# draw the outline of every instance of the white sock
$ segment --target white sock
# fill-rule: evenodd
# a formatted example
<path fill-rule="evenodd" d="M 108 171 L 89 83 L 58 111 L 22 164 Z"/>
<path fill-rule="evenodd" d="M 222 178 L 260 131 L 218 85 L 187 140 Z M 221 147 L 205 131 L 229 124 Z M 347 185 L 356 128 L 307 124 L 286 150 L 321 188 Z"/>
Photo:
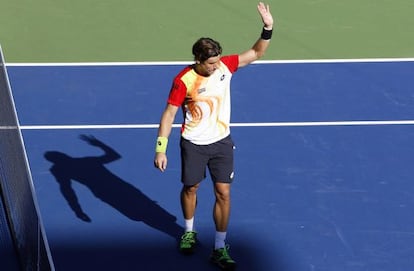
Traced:
<path fill-rule="evenodd" d="M 226 232 L 220 232 L 216 231 L 215 238 L 215 249 L 224 248 L 225 246 Z"/>
<path fill-rule="evenodd" d="M 190 219 L 185 219 L 185 232 L 193 231 L 194 225 L 194 217 Z"/>

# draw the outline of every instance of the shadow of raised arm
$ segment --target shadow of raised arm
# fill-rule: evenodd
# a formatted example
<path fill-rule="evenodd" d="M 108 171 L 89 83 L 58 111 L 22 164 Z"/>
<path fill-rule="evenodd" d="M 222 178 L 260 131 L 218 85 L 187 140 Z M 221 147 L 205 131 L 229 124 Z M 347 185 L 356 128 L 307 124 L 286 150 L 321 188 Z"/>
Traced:
<path fill-rule="evenodd" d="M 84 141 L 88 143 L 90 145 L 95 146 L 100 148 L 105 152 L 104 155 L 100 156 L 99 158 L 101 163 L 108 163 L 112 162 L 121 158 L 121 155 L 118 153 L 113 149 L 104 143 L 93 136 L 89 135 L 80 135 L 79 138 Z"/>

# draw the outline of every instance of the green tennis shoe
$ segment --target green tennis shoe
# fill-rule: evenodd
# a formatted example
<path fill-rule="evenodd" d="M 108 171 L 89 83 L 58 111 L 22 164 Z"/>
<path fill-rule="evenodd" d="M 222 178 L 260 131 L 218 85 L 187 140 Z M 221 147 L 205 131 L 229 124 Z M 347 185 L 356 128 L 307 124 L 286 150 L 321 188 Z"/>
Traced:
<path fill-rule="evenodd" d="M 213 250 L 213 251 L 210 257 L 210 261 L 215 264 L 219 266 L 222 270 L 231 271 L 235 270 L 236 268 L 236 263 L 230 256 L 228 252 L 230 246 L 226 245 L 226 247 L 218 249 Z"/>
<path fill-rule="evenodd" d="M 194 250 L 197 243 L 197 233 L 193 231 L 187 231 L 189 232 L 185 232 L 181 238 L 179 246 L 180 251 L 185 254 L 191 254 L 195 251 Z"/>

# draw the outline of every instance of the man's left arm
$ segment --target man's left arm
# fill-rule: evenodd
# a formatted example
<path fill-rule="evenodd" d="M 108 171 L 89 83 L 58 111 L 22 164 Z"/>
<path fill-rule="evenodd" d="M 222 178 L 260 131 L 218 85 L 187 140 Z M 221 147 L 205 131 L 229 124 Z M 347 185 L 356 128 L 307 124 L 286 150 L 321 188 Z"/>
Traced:
<path fill-rule="evenodd" d="M 264 3 L 260 2 L 257 8 L 263 22 L 264 26 L 262 30 L 261 36 L 252 47 L 248 50 L 244 52 L 239 55 L 239 67 L 243 67 L 260 58 L 264 55 L 269 45 L 272 36 L 273 26 L 273 18 L 270 9 L 269 5 L 265 5 Z"/>

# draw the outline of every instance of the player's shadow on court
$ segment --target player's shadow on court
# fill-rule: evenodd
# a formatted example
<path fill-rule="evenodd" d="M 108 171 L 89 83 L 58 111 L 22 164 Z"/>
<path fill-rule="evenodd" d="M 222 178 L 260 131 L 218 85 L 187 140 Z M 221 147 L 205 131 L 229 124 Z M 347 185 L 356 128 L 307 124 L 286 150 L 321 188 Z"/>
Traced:
<path fill-rule="evenodd" d="M 120 178 L 105 167 L 105 165 L 121 158 L 120 154 L 106 144 L 92 136 L 81 135 L 80 138 L 90 145 L 97 147 L 103 150 L 104 154 L 100 156 L 76 157 L 72 157 L 64 153 L 57 151 L 49 151 L 45 152 L 44 157 L 53 164 L 50 169 L 50 171 L 56 179 L 60 187 L 60 191 L 78 218 L 86 222 L 91 222 L 91 218 L 83 210 L 79 202 L 75 191 L 72 186 L 72 182 L 78 182 L 88 187 L 93 194 L 99 199 L 108 204 L 130 219 L 136 221 L 140 221 L 151 227 L 167 234 L 176 239 L 182 234 L 183 230 L 176 222 L 176 217 L 164 209 L 138 189 L 129 183 Z"/>
<path fill-rule="evenodd" d="M 133 221 L 142 222 L 151 227 L 171 236 L 176 239 L 180 237 L 184 229 L 176 223 L 176 217 L 161 207 L 153 200 L 148 197 L 141 191 L 106 168 L 105 165 L 121 158 L 120 154 L 109 146 L 94 137 L 82 135 L 79 137 L 87 143 L 103 150 L 103 156 L 73 157 L 58 151 L 46 151 L 43 156 L 52 163 L 50 170 L 58 183 L 62 194 L 77 217 L 86 222 L 91 222 L 91 218 L 84 212 L 72 185 L 74 181 L 87 186 L 95 197 L 108 204 Z M 73 246 L 63 243 L 53 244 L 52 252 L 56 269 L 61 271 L 82 270 L 163 270 L 180 271 L 192 266 L 199 271 L 211 271 L 219 270 L 208 262 L 208 256 L 212 248 L 204 245 L 201 239 L 195 255 L 189 256 L 180 254 L 177 249 L 171 249 L 167 243 L 156 243 L 149 247 L 141 247 L 140 245 L 104 243 L 99 246 L 92 244 L 77 245 Z M 239 257 L 242 263 L 239 270 L 257 270 L 257 264 L 253 264 L 246 255 L 242 253 Z M 237 244 L 241 252 L 250 255 L 249 248 L 241 244 Z"/>

